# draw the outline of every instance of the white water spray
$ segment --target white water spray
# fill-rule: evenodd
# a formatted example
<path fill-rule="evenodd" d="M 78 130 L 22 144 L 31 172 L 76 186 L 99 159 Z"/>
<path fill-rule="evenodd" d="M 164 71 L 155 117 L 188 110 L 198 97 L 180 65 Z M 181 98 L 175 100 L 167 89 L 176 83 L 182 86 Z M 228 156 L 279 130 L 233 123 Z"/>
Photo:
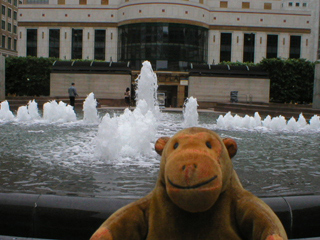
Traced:
<path fill-rule="evenodd" d="M 83 110 L 84 114 L 83 121 L 86 123 L 99 123 L 99 117 L 98 112 L 96 106 L 97 106 L 97 102 L 95 98 L 94 97 L 94 93 L 90 93 L 85 100 L 83 104 Z"/>
<path fill-rule="evenodd" d="M 9 104 L 6 100 L 0 103 L 0 120 L 7 120 L 9 121 L 14 119 L 14 115 L 13 114 L 10 110 Z"/>
<path fill-rule="evenodd" d="M 17 115 L 17 119 L 20 121 L 26 121 L 37 120 L 41 118 L 39 113 L 38 110 L 38 104 L 34 101 L 36 100 L 31 100 L 33 101 L 29 101 L 27 106 L 21 106 L 18 108 Z"/>
<path fill-rule="evenodd" d="M 151 64 L 149 61 L 145 61 L 142 65 L 141 72 L 136 81 L 138 85 L 138 87 L 136 90 L 136 96 L 137 105 L 139 105 L 139 101 L 143 100 L 145 101 L 147 105 L 147 109 L 144 110 L 148 110 L 152 111 L 155 115 L 158 115 L 160 111 L 159 108 L 157 100 L 157 88 L 158 90 L 157 78 L 156 74 L 153 72 Z"/>
<path fill-rule="evenodd" d="M 18 108 L 17 115 L 17 119 L 20 121 L 29 121 L 31 120 L 31 116 L 29 114 L 27 106 L 21 106 Z"/>
<path fill-rule="evenodd" d="M 76 121 L 76 115 L 72 106 L 60 101 L 59 104 L 54 100 L 46 103 L 43 106 L 43 119 L 48 121 L 51 122 L 69 122 Z"/>
<path fill-rule="evenodd" d="M 318 115 L 314 115 L 310 120 L 308 124 L 306 120 L 303 115 L 304 114 L 300 114 L 298 120 L 293 117 L 288 120 L 288 121 L 281 115 L 277 117 L 272 118 L 268 115 L 263 121 L 260 116 L 256 111 L 253 118 L 247 115 L 243 117 L 236 115 L 232 116 L 231 112 L 226 113 L 223 117 L 221 114 L 217 120 L 217 127 L 225 129 L 266 129 L 274 131 L 291 131 L 314 130 L 320 130 L 320 119 Z"/>
<path fill-rule="evenodd" d="M 184 104 L 183 113 L 184 119 L 183 126 L 186 127 L 194 127 L 198 125 L 198 113 L 197 108 L 198 106 L 197 99 L 191 96 L 190 98 L 187 98 Z"/>
<path fill-rule="evenodd" d="M 55 100 L 47 102 L 43 106 L 43 117 L 40 116 L 37 102 L 34 100 L 29 101 L 26 106 L 20 106 L 17 111 L 17 115 L 16 118 L 12 112 L 10 112 L 9 104 L 6 100 L 0 103 L 0 120 L 13 121 L 17 120 L 18 121 L 31 122 L 37 120 L 43 120 L 46 122 L 71 122 L 77 120 L 73 107 L 61 101 L 60 100 L 59 105 Z M 84 119 L 83 119 L 85 123 L 99 123 L 99 118 L 98 113 L 96 108 L 97 102 L 95 98 L 93 93 L 90 93 L 85 100 L 83 105 Z"/>
<path fill-rule="evenodd" d="M 126 131 L 131 132 L 131 137 L 126 139 L 120 140 L 121 145 L 126 145 L 139 134 L 152 142 L 153 141 L 157 126 L 159 110 L 156 99 L 151 97 L 155 96 L 157 84 L 156 83 L 156 76 L 152 70 L 150 63 L 145 62 L 138 80 L 138 89 L 140 97 L 145 96 L 149 100 L 141 99 L 138 100 L 136 110 L 132 112 L 126 110 L 121 118 L 132 120 L 111 120 L 117 122 L 116 125 L 117 134 L 109 134 L 115 130 L 110 127 L 105 127 L 108 131 L 104 134 L 103 125 L 99 126 L 99 130 L 97 139 L 104 141 L 112 135 L 110 141 L 112 144 L 119 139 L 119 136 L 127 136 Z M 320 116 L 314 115 L 308 123 L 301 112 L 297 121 L 293 116 L 287 121 L 283 116 L 273 117 L 267 116 L 263 121 L 257 111 L 253 117 L 246 115 L 243 117 L 236 115 L 232 116 L 231 112 L 224 115 L 220 115 L 215 125 L 219 128 L 224 129 L 247 129 L 279 131 L 320 131 Z M 77 121 L 76 116 L 72 107 L 63 102 L 52 101 L 44 104 L 43 118 L 39 117 L 38 107 L 35 100 L 29 101 L 28 105 L 19 107 L 16 118 L 10 110 L 9 104 L 6 100 L 0 103 L 0 121 L 24 121 L 45 120 L 45 122 L 68 122 Z M 99 120 L 96 108 L 96 101 L 92 92 L 86 99 L 84 105 L 84 123 L 95 123 Z M 192 126 L 196 126 L 198 117 L 196 100 L 191 97 L 185 105 L 184 114 L 184 127 Z M 126 146 L 116 147 L 118 153 L 123 152 L 131 152 L 128 150 L 123 150 L 136 147 L 142 153 L 147 152 L 149 145 L 140 146 L 138 147 L 134 144 Z M 98 143 L 97 152 L 99 156 L 107 156 L 105 148 L 107 149 L 106 144 L 102 143 Z M 150 91 L 154 94 L 145 94 L 141 89 L 147 90 L 151 86 L 156 87 Z M 134 129 L 141 128 L 140 123 L 144 124 L 148 129 L 142 128 L 144 133 Z M 124 125 L 129 125 L 127 130 L 118 130 Z M 149 78 L 154 83 L 150 85 Z M 135 142 L 141 142 L 139 138 Z M 152 115 L 147 112 L 152 112 Z M 111 118 L 106 116 L 106 119 Z M 117 154 L 110 154 L 114 156 Z"/>
<path fill-rule="evenodd" d="M 141 72 L 137 80 L 137 88 L 136 92 L 138 92 L 137 105 L 134 111 L 132 113 L 128 108 L 119 116 L 106 114 L 100 123 L 97 136 L 95 140 L 96 146 L 95 153 L 98 158 L 105 160 L 113 160 L 123 156 L 150 155 L 154 154 L 151 143 L 154 141 L 157 130 L 157 117 L 160 112 L 156 101 L 157 83 L 157 78 L 151 67 L 150 63 L 146 61 L 143 65 Z"/>

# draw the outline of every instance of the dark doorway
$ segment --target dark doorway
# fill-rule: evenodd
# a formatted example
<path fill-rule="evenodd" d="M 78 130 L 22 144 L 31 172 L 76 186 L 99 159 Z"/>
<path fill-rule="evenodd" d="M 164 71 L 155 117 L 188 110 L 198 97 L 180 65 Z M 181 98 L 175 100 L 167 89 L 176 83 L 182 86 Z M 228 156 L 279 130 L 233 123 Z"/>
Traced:
<path fill-rule="evenodd" d="M 159 87 L 158 85 L 158 92 L 165 93 L 166 97 L 165 102 L 165 107 L 177 107 L 177 86 L 164 85 L 160 85 Z"/>

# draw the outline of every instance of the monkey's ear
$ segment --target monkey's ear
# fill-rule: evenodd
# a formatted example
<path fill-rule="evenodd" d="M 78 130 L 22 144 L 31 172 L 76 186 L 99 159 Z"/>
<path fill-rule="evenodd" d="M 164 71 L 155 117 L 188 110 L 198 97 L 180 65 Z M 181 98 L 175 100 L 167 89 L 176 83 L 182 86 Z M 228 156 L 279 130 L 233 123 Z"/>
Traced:
<path fill-rule="evenodd" d="M 237 148 L 238 149 L 236 141 L 231 138 L 226 138 L 222 140 L 225 145 L 229 154 L 230 159 L 231 158 L 235 156 L 237 152 Z"/>
<path fill-rule="evenodd" d="M 169 141 L 170 137 L 161 137 L 156 141 L 155 145 L 155 149 L 157 153 L 161 156 L 162 154 L 162 152 L 167 142 Z"/>

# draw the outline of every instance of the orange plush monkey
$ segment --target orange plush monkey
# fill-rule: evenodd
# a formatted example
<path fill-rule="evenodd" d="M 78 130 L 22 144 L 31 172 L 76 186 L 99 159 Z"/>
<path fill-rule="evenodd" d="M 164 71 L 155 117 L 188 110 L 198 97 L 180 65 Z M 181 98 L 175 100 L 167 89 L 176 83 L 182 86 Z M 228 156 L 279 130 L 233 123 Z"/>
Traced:
<path fill-rule="evenodd" d="M 232 165 L 231 158 L 237 153 L 237 145 L 233 139 L 221 139 L 216 133 L 204 128 L 189 128 L 180 131 L 171 138 L 165 137 L 158 139 L 155 145 L 156 151 L 162 156 L 159 176 L 154 190 L 143 198 L 120 209 L 110 216 L 94 234 L 91 239 L 124 240 L 146 239 L 155 240 L 161 239 L 166 240 L 176 240 L 180 239 L 201 240 L 209 239 L 222 240 L 238 240 L 243 239 L 266 240 L 287 240 L 285 231 L 280 221 L 271 209 L 261 200 L 243 188 Z"/>

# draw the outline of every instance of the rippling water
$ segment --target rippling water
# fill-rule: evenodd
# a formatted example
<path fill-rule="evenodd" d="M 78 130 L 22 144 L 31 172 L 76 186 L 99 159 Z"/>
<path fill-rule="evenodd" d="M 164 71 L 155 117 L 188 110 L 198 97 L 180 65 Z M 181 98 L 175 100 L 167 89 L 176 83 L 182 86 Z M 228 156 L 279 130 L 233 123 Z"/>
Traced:
<path fill-rule="evenodd" d="M 94 140 L 98 130 L 98 124 L 86 124 L 79 120 L 71 123 L 45 123 L 38 120 L 31 123 L 11 122 L 0 122 L 0 192 L 12 192 L 106 197 L 139 198 L 151 191 L 157 178 L 160 157 L 155 154 L 148 156 L 126 157 L 110 162 L 98 159 L 94 153 Z M 237 156 L 233 160 L 235 168 L 245 188 L 258 195 L 283 195 L 315 193 L 320 195 L 320 167 L 319 148 L 320 138 L 319 133 L 305 132 L 284 132 L 249 130 L 229 130 L 219 129 L 216 124 L 217 114 L 211 113 L 199 113 L 199 126 L 206 127 L 217 132 L 223 137 L 232 137 L 237 141 L 239 150 Z M 177 131 L 183 128 L 183 117 L 181 113 L 162 113 L 158 129 L 157 138 L 164 135 L 171 136 Z M 104 115 L 105 111 L 100 111 L 100 116 Z"/>

